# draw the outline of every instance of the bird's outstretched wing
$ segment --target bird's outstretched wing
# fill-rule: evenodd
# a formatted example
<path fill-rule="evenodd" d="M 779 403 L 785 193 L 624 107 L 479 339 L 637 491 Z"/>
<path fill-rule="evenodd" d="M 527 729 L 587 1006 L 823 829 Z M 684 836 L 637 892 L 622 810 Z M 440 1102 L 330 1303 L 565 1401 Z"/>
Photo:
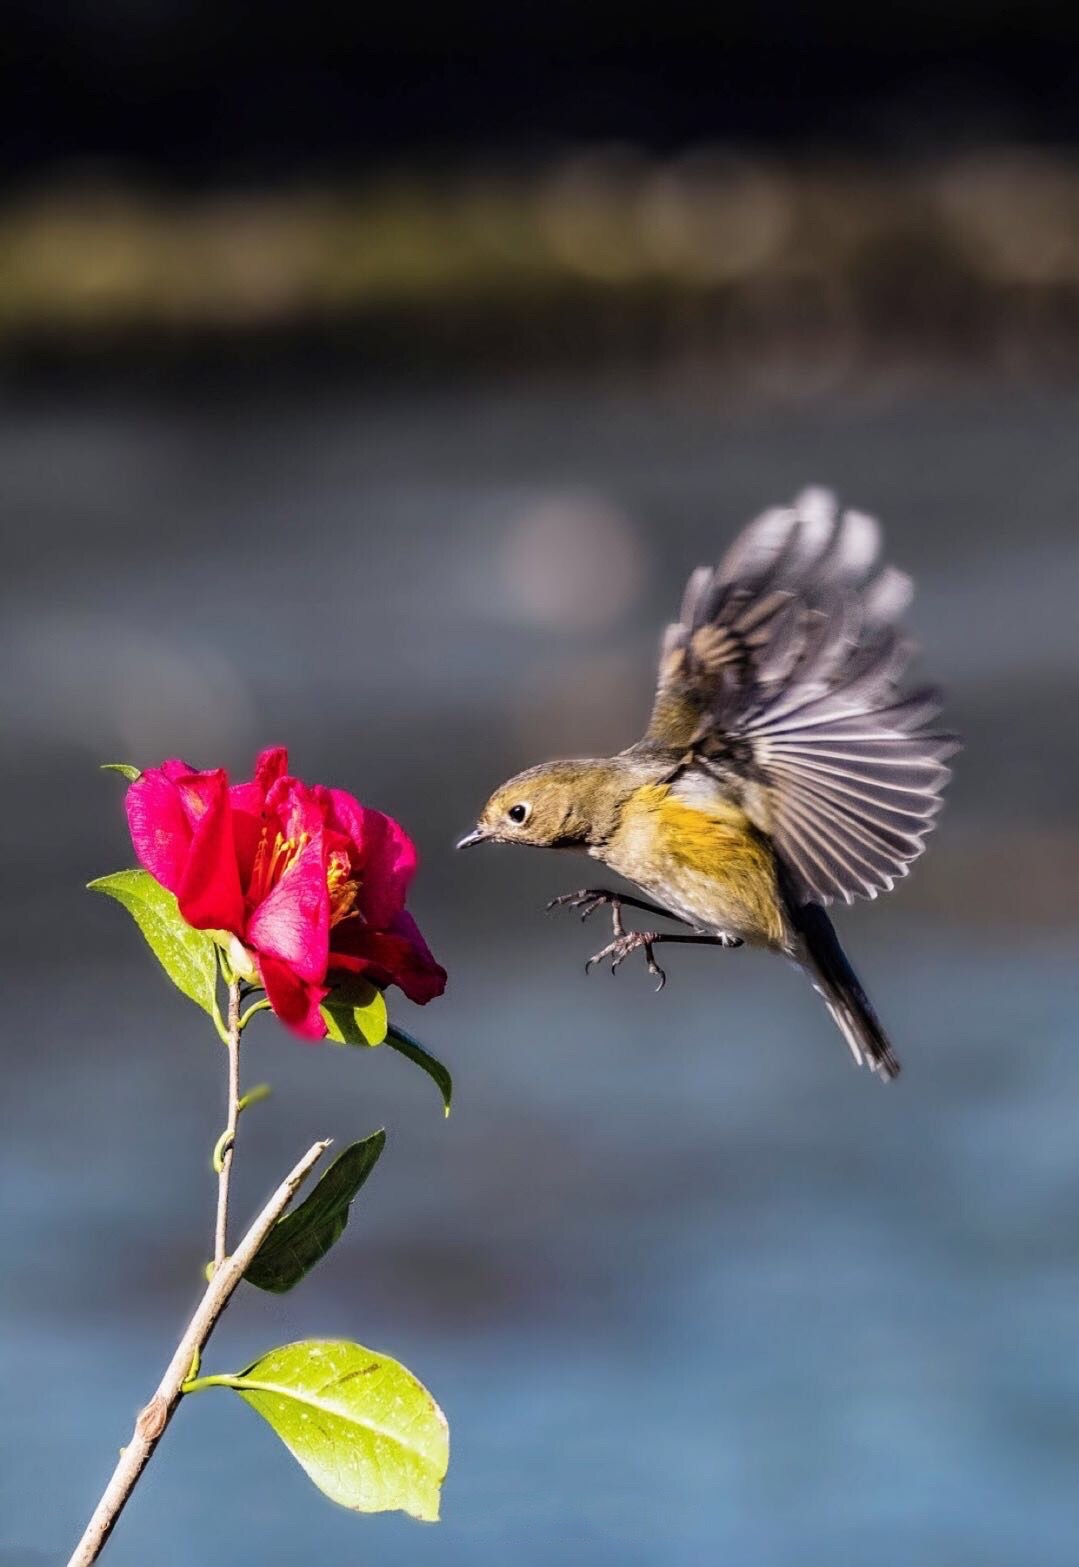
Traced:
<path fill-rule="evenodd" d="M 945 761 L 956 742 L 933 726 L 940 708 L 936 692 L 925 689 L 903 696 L 900 686 L 914 649 L 897 628 L 912 594 L 910 579 L 890 566 L 876 571 L 881 536 L 876 520 L 855 511 L 839 514 L 833 495 L 811 489 L 788 508 L 771 510 L 746 527 L 717 568 L 699 568 L 689 579 L 679 621 L 665 633 L 655 704 L 641 749 L 672 753 L 711 773 L 740 800 L 751 820 L 771 836 L 804 899 L 825 903 L 888 890 L 923 850 L 949 774 Z"/>

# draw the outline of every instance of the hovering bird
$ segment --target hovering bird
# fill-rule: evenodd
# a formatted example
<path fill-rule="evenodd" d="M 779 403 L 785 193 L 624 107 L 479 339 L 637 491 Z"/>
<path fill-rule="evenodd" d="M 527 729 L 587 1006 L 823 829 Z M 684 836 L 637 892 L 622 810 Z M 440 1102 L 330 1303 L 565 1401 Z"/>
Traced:
<path fill-rule="evenodd" d="M 956 741 L 935 726 L 941 702 L 933 689 L 901 690 L 914 648 L 898 626 L 912 596 L 911 579 L 891 566 L 877 570 L 881 531 L 873 517 L 839 509 L 832 494 L 817 488 L 751 522 L 715 568 L 700 567 L 689 578 L 679 618 L 664 634 L 654 707 L 644 737 L 614 757 L 550 762 L 523 771 L 496 789 L 459 848 L 487 841 L 582 849 L 643 891 L 644 899 L 599 887 L 566 894 L 549 905 L 576 907 L 584 919 L 603 906 L 612 911 L 612 939 L 586 966 L 608 959 L 614 969 L 639 949 L 660 988 L 666 980 L 653 951 L 661 943 L 759 946 L 784 955 L 806 970 L 857 1061 L 887 1079 L 899 1074 L 899 1061 L 824 909 L 836 899 L 873 898 L 907 873 L 935 822 Z M 621 914 L 626 906 L 680 923 L 689 931 L 626 930 Z"/>

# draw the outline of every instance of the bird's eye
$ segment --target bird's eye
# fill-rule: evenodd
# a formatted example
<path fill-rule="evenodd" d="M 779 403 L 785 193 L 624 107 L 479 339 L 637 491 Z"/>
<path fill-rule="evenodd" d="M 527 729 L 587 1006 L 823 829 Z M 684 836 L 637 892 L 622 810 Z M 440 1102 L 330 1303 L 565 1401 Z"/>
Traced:
<path fill-rule="evenodd" d="M 531 813 L 531 809 L 530 805 L 524 802 L 519 802 L 511 807 L 507 813 L 508 820 L 516 825 L 520 825 L 526 822 Z"/>

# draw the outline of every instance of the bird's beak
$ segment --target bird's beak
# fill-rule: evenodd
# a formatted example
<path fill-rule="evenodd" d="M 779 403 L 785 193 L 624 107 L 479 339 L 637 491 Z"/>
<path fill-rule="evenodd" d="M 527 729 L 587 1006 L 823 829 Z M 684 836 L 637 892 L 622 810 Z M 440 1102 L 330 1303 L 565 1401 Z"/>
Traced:
<path fill-rule="evenodd" d="M 456 847 L 459 850 L 472 846 L 487 839 L 489 835 L 482 827 L 478 826 L 465 835 L 457 842 Z"/>

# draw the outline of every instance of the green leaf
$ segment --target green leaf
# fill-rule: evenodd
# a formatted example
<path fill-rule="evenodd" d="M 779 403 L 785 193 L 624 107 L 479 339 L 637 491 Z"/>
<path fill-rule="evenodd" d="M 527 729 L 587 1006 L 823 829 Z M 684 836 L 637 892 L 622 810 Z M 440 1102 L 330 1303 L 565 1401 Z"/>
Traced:
<path fill-rule="evenodd" d="M 240 1374 L 197 1379 L 188 1391 L 212 1385 L 230 1386 L 266 1420 L 316 1485 L 333 1500 L 360 1513 L 400 1510 L 426 1521 L 436 1521 L 439 1515 L 440 1487 L 448 1466 L 449 1446 L 447 1420 L 427 1390 L 397 1361 L 345 1340 L 307 1340 L 273 1349 Z"/>
<path fill-rule="evenodd" d="M 89 882 L 88 889 L 105 893 L 123 905 L 133 917 L 148 944 L 168 976 L 179 989 L 205 1011 L 213 1017 L 217 972 L 216 948 L 210 934 L 190 927 L 180 915 L 175 897 L 143 869 L 118 872 Z"/>
<path fill-rule="evenodd" d="M 325 1172 L 314 1189 L 298 1207 L 277 1221 L 245 1273 L 245 1278 L 260 1289 L 282 1294 L 295 1286 L 334 1245 L 346 1228 L 351 1204 L 385 1147 L 385 1131 L 380 1131 L 347 1147 Z"/>
<path fill-rule="evenodd" d="M 355 1045 L 378 1046 L 387 1036 L 388 1016 L 384 995 L 377 987 L 361 979 L 349 980 L 332 990 L 320 1008 L 321 1014 L 327 1025 L 329 1039 L 335 1042 Z"/>
<path fill-rule="evenodd" d="M 141 777 L 141 770 L 132 764 L 122 763 L 111 763 L 109 764 L 101 764 L 100 770 L 113 771 L 120 774 L 131 783 Z"/>
<path fill-rule="evenodd" d="M 412 1061 L 430 1076 L 438 1087 L 442 1096 L 444 1115 L 448 1117 L 451 1107 L 453 1088 L 452 1078 L 448 1069 L 416 1040 L 396 1025 L 390 1025 L 386 1035 L 386 1044 Z"/>

